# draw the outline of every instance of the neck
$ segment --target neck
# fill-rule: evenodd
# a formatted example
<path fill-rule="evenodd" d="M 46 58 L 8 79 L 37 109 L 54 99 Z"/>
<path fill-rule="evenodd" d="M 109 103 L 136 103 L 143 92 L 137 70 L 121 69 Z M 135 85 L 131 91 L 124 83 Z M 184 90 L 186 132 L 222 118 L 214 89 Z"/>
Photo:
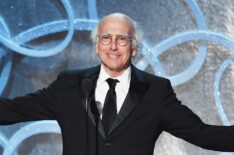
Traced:
<path fill-rule="evenodd" d="M 102 64 L 104 69 L 106 73 L 112 77 L 114 77 L 114 78 L 119 76 L 123 74 L 125 70 L 126 71 L 130 65 L 127 66 L 121 69 L 122 70 L 116 69 L 111 69 L 107 67 L 103 64 Z"/>

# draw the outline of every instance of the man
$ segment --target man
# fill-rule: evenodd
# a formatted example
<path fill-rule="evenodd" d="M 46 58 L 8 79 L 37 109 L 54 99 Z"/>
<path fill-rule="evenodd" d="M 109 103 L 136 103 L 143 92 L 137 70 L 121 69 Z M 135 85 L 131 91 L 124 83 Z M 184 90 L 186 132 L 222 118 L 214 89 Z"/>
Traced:
<path fill-rule="evenodd" d="M 204 148 L 221 151 L 234 151 L 234 126 L 227 127 L 221 126 L 213 126 L 205 124 L 189 109 L 178 101 L 170 84 L 169 80 L 146 73 L 135 68 L 131 63 L 131 57 L 135 55 L 139 44 L 139 39 L 137 33 L 136 23 L 126 15 L 118 13 L 114 13 L 107 16 L 102 19 L 93 33 L 96 52 L 102 61 L 101 65 L 92 68 L 81 70 L 66 71 L 62 72 L 54 82 L 47 88 L 31 94 L 11 100 L 7 99 L 0 99 L 0 124 L 9 124 L 24 121 L 51 119 L 57 120 L 61 128 L 63 143 L 63 155 L 85 155 L 88 147 L 89 155 L 94 155 L 96 150 L 99 155 L 153 155 L 153 151 L 155 142 L 162 131 L 166 131 L 189 142 Z M 97 136 L 96 133 L 94 115 L 89 111 L 88 125 L 86 127 L 86 113 L 84 103 L 84 96 L 81 91 L 82 83 L 85 79 L 90 79 L 95 86 L 93 95 L 100 112 Z"/>

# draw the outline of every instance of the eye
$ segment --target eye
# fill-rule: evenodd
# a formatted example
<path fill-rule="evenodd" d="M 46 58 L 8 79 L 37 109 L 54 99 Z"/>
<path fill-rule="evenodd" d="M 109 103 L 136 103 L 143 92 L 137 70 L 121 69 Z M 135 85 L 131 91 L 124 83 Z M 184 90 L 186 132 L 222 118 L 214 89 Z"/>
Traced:
<path fill-rule="evenodd" d="M 128 37 L 121 35 L 117 38 L 121 41 L 124 41 L 128 39 L 126 38 Z"/>
<path fill-rule="evenodd" d="M 110 39 L 110 35 L 104 35 L 103 34 L 102 39 L 106 39 L 106 40 Z"/>

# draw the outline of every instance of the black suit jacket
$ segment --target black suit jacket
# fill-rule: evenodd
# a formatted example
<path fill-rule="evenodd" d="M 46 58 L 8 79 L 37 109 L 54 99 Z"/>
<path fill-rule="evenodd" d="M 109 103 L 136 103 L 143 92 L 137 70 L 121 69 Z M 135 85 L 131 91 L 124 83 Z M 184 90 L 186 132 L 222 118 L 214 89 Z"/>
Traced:
<path fill-rule="evenodd" d="M 143 72 L 132 66 L 132 73 L 129 91 L 122 107 L 118 115 L 109 132 L 105 134 L 101 121 L 99 121 L 98 132 L 99 155 L 153 155 L 154 146 L 157 139 L 162 131 L 166 131 L 189 142 L 207 149 L 223 151 L 234 151 L 234 127 L 215 126 L 211 126 L 203 123 L 190 109 L 183 105 L 178 101 L 169 81 L 169 80 Z M 88 116 L 88 130 L 86 127 L 86 115 L 84 103 L 84 97 L 81 91 L 81 82 L 85 79 L 91 79 L 95 84 L 101 67 L 99 66 L 93 68 L 81 70 L 66 71 L 62 72 L 54 82 L 50 86 L 35 93 L 29 94 L 23 97 L 18 97 L 12 100 L 8 99 L 0 99 L 0 124 L 10 124 L 24 121 L 43 120 L 57 120 L 62 132 L 63 146 L 63 155 L 85 155 L 86 133 L 89 132 L 89 145 L 90 155 L 94 155 L 96 149 L 95 140 L 95 123 L 93 114 L 89 111 Z"/>

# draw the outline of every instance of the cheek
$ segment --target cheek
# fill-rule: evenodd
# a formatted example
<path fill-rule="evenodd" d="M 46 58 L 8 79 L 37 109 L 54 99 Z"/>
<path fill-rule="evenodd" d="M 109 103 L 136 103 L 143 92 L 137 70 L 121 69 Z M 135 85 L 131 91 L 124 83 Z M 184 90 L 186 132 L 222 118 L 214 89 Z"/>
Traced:
<path fill-rule="evenodd" d="M 124 57 L 127 58 L 131 57 L 132 56 L 132 52 L 131 49 L 125 49 L 124 52 Z"/>
<path fill-rule="evenodd" d="M 104 51 L 102 47 L 101 46 L 97 46 L 96 48 L 96 52 L 98 55 L 102 54 L 103 50 Z"/>
<path fill-rule="evenodd" d="M 108 48 L 108 46 L 99 45 L 97 46 L 98 52 L 105 52 Z"/>

